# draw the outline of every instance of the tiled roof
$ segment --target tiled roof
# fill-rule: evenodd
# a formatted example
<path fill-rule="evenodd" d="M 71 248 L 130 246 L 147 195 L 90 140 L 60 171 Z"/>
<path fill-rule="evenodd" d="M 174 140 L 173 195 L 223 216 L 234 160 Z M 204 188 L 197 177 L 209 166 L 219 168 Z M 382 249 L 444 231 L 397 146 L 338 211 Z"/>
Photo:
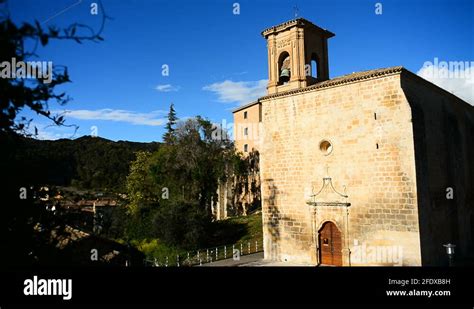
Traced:
<path fill-rule="evenodd" d="M 316 89 L 325 88 L 338 85 L 364 80 L 387 75 L 398 74 L 405 70 L 401 65 L 394 67 L 379 69 L 357 72 L 350 74 L 345 75 L 321 82 L 315 84 L 307 87 L 296 89 L 269 95 L 259 98 L 259 101 L 271 98 L 289 95 L 304 92 L 310 91 Z"/>
<path fill-rule="evenodd" d="M 234 113 L 254 105 L 258 103 L 263 100 L 277 97 L 295 94 L 333 86 L 364 80 L 387 75 L 398 74 L 405 70 L 402 66 L 398 66 L 386 68 L 363 71 L 345 75 L 321 82 L 315 84 L 307 87 L 295 89 L 264 96 L 255 101 L 242 106 L 238 107 L 232 111 Z"/>
<path fill-rule="evenodd" d="M 433 88 L 437 91 L 441 91 L 456 98 L 458 100 L 463 102 L 470 109 L 474 109 L 474 106 L 468 103 L 454 94 L 436 85 L 401 66 L 363 71 L 345 75 L 321 82 L 315 84 L 307 87 L 296 89 L 286 91 L 261 97 L 255 101 L 237 108 L 233 112 L 238 111 L 256 104 L 261 104 L 262 101 L 273 98 L 297 94 L 319 89 L 322 89 L 355 82 L 397 74 L 405 74 L 406 77 L 414 78 Z"/>

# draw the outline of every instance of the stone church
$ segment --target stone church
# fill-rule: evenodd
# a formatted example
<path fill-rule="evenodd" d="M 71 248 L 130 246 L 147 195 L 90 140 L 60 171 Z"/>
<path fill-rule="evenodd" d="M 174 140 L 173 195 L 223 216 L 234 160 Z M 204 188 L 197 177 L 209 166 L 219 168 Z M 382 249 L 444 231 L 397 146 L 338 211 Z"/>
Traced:
<path fill-rule="evenodd" d="M 328 41 L 334 34 L 300 17 L 262 31 L 268 47 L 268 94 L 256 101 L 234 110 L 235 144 L 244 154 L 257 149 L 260 154 L 260 171 L 265 259 L 317 265 L 355 266 L 360 265 L 397 265 L 410 266 L 447 264 L 446 243 L 454 244 L 456 257 L 459 262 L 474 256 L 474 111 L 471 105 L 402 67 L 394 67 L 364 71 L 333 78 L 329 76 Z M 253 128 L 252 137 L 249 137 L 249 128 Z"/>

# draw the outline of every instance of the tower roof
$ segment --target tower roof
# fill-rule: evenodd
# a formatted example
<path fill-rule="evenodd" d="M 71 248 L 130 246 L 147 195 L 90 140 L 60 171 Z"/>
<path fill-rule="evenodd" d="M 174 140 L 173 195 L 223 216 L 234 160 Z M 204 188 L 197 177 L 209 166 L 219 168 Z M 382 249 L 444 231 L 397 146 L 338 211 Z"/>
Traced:
<path fill-rule="evenodd" d="M 296 27 L 307 28 L 312 28 L 317 30 L 324 34 L 325 37 L 328 38 L 335 36 L 335 34 L 325 29 L 321 28 L 309 21 L 303 18 L 296 18 L 271 27 L 264 30 L 261 33 L 265 38 L 269 35 L 273 33 L 277 33 L 296 26 Z"/>

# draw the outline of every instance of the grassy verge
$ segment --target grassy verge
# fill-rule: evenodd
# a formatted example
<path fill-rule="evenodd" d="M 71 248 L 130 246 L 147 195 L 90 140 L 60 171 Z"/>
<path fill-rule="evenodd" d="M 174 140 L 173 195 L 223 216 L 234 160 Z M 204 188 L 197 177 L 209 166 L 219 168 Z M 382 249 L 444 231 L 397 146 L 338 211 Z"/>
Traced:
<path fill-rule="evenodd" d="M 212 242 L 212 246 L 216 246 L 258 240 L 259 242 L 263 240 L 262 219 L 261 211 L 245 216 L 233 217 L 226 220 L 216 222 L 216 232 L 214 241 Z"/>
<path fill-rule="evenodd" d="M 249 241 L 253 252 L 256 240 L 261 247 L 263 241 L 262 222 L 261 212 L 257 212 L 250 215 L 230 218 L 226 220 L 218 221 L 213 223 L 212 232 L 212 236 L 209 241 L 207 248 L 213 248 L 222 246 L 243 243 L 246 252 Z M 135 240 L 131 241 L 132 245 L 145 254 L 148 261 L 156 261 L 161 265 L 166 264 L 170 266 L 176 266 L 178 262 L 178 254 L 181 265 L 186 260 L 189 251 L 191 257 L 195 254 L 197 250 L 191 251 L 184 250 L 176 247 L 170 247 L 160 242 L 159 239 L 147 239 L 143 240 Z M 204 259 L 205 253 L 204 248 L 197 248 L 202 250 L 202 258 Z M 231 247 L 229 247 L 228 257 L 231 257 Z M 219 258 L 221 258 L 222 252 L 219 252 Z M 211 251 L 211 254 L 215 254 L 215 251 Z"/>
<path fill-rule="evenodd" d="M 168 246 L 162 243 L 160 243 L 158 239 L 146 239 L 141 241 L 135 240 L 131 241 L 132 245 L 133 245 L 139 250 L 144 253 L 148 261 L 156 261 L 161 264 L 173 265 L 177 264 L 177 255 L 184 257 L 186 255 L 186 251 L 178 248 Z"/>

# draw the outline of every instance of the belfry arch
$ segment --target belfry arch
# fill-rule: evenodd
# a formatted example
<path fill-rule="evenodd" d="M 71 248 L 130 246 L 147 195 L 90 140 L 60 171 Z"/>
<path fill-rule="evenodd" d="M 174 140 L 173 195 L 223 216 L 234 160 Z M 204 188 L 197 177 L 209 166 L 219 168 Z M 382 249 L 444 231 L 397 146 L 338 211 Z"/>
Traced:
<path fill-rule="evenodd" d="M 284 52 L 281 52 L 279 57 L 278 60 L 278 84 L 281 85 L 288 83 L 291 78 L 291 61 L 290 54 L 286 51 L 282 51 Z"/>
<path fill-rule="evenodd" d="M 325 30 L 302 18 L 298 18 L 264 30 L 261 34 L 267 39 L 268 59 L 268 69 L 269 79 L 267 88 L 268 94 L 272 94 L 306 87 L 316 83 L 329 79 L 328 48 L 327 40 L 335 35 L 332 32 Z M 307 68 L 313 60 L 317 65 L 314 76 L 307 74 Z M 284 68 L 281 57 L 285 52 L 289 55 L 289 68 Z"/>

